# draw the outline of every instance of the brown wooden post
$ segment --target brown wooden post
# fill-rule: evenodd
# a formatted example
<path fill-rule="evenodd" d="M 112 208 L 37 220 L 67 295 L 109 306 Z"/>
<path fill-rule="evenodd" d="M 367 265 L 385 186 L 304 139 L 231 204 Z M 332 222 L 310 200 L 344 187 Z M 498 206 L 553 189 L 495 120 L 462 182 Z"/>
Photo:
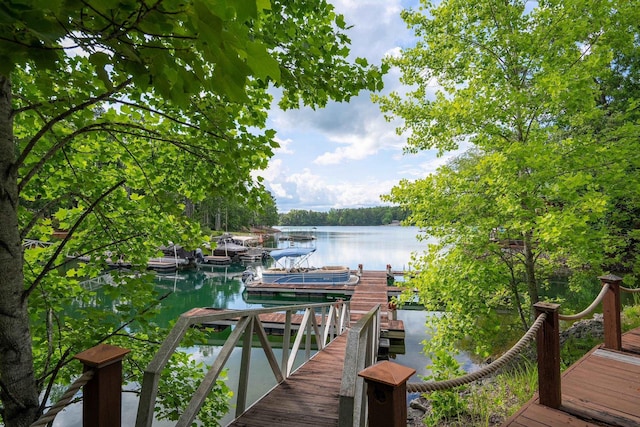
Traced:
<path fill-rule="evenodd" d="M 621 330 L 621 318 L 620 313 L 621 309 L 620 294 L 620 285 L 623 279 L 612 274 L 599 277 L 602 285 L 609 284 L 609 289 L 602 301 L 603 309 L 604 343 L 605 348 L 619 351 L 622 349 Z"/>
<path fill-rule="evenodd" d="M 559 338 L 559 324 L 558 313 L 559 305 L 550 303 L 539 302 L 534 305 L 536 313 L 536 317 L 545 312 L 547 316 L 542 326 L 537 333 L 538 382 L 539 388 L 539 400 L 542 405 L 556 409 L 560 407 L 561 403 L 560 351 Z"/>
<path fill-rule="evenodd" d="M 388 361 L 382 361 L 363 370 L 358 375 L 364 378 L 367 385 L 368 405 L 368 427 L 405 427 L 407 418 L 406 387 L 407 380 L 416 372 L 415 369 L 410 368 Z"/>
<path fill-rule="evenodd" d="M 91 369 L 95 371 L 93 378 L 84 386 L 83 393 L 84 398 L 83 407 L 83 427 L 121 427 L 121 415 L 122 361 L 124 357 L 131 350 L 105 344 L 101 344 L 74 356 L 83 363 L 85 372 Z"/>

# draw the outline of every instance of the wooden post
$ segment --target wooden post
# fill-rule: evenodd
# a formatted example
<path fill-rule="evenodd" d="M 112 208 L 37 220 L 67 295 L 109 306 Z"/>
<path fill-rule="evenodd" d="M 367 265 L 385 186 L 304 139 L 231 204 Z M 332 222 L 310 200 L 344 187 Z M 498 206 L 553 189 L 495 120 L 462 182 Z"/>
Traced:
<path fill-rule="evenodd" d="M 84 397 L 83 408 L 83 427 L 121 427 L 121 413 L 122 365 L 123 357 L 131 350 L 105 344 L 101 344 L 76 355 L 75 358 L 83 363 L 85 372 L 91 369 L 95 371 L 93 378 L 84 386 L 83 393 Z"/>
<path fill-rule="evenodd" d="M 415 370 L 389 361 L 383 361 L 362 370 L 358 375 L 364 378 L 367 385 L 368 407 L 368 427 L 405 427 L 407 418 L 406 385 L 407 380 L 416 372 Z"/>
<path fill-rule="evenodd" d="M 559 324 L 558 313 L 559 305 L 549 303 L 539 302 L 534 305 L 536 313 L 536 317 L 543 313 L 548 314 L 542 326 L 537 333 L 538 382 L 539 388 L 539 400 L 542 405 L 556 409 L 560 408 L 561 402 L 560 352 L 559 337 Z"/>
<path fill-rule="evenodd" d="M 604 337 L 604 344 L 605 348 L 619 351 L 622 349 L 621 330 L 621 318 L 620 313 L 621 309 L 620 294 L 620 285 L 623 279 L 612 274 L 599 277 L 602 285 L 609 284 L 609 289 L 603 299 L 603 315 Z"/>

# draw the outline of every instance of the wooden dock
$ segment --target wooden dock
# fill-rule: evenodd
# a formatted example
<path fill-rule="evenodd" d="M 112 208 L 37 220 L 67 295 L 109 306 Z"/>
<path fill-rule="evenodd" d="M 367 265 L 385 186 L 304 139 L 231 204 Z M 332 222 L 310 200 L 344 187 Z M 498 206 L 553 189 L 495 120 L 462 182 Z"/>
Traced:
<path fill-rule="evenodd" d="M 291 294 L 299 297 L 306 296 L 315 297 L 343 298 L 350 301 L 351 323 L 354 324 L 376 304 L 381 304 L 381 322 L 382 336 L 386 338 L 389 334 L 394 338 L 404 338 L 404 325 L 402 321 L 393 319 L 393 312 L 388 308 L 389 292 L 399 288 L 387 286 L 387 271 L 363 271 L 359 281 L 357 285 L 307 284 L 271 284 L 255 283 L 248 287 L 252 294 L 273 295 L 282 295 Z M 273 325 L 279 323 L 284 324 L 284 314 L 279 321 L 273 314 L 269 322 Z"/>
<path fill-rule="evenodd" d="M 277 386 L 228 426 L 240 427 L 276 425 L 280 427 L 309 426 L 338 426 L 338 417 L 339 397 L 346 350 L 347 333 L 337 338 L 284 381 Z M 386 271 L 364 271 L 350 301 L 351 315 L 351 323 L 356 322 L 377 304 L 381 304 L 381 329 L 394 327 L 404 329 L 403 322 L 391 319 L 388 304 Z"/>
<path fill-rule="evenodd" d="M 342 334 L 321 351 L 316 354 L 304 365 L 276 387 L 228 426 L 256 427 L 273 426 L 286 427 L 309 426 L 338 426 L 338 418 L 339 395 L 346 348 L 347 334 Z"/>
<path fill-rule="evenodd" d="M 538 427 L 563 425 L 578 426 L 640 426 L 640 328 L 622 335 L 622 352 L 597 348 L 587 354 L 563 373 L 561 382 L 562 404 L 558 410 L 540 405 L 537 395 L 502 425 L 506 427 L 518 427 L 533 426 Z"/>

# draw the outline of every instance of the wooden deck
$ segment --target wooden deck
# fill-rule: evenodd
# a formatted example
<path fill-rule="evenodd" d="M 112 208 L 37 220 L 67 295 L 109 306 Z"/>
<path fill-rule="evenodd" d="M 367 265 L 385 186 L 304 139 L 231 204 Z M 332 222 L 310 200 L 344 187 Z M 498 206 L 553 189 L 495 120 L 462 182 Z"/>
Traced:
<path fill-rule="evenodd" d="M 234 421 L 229 426 L 263 427 L 268 426 L 288 427 L 303 426 L 338 426 L 338 418 L 339 394 L 346 347 L 346 340 L 347 334 L 342 334 L 300 368 Z"/>
<path fill-rule="evenodd" d="M 502 425 L 512 427 L 533 426 L 537 427 L 565 425 L 574 426 L 640 426 L 640 327 L 623 335 L 622 340 L 624 351 L 620 352 L 597 348 L 590 352 L 563 373 L 561 382 L 562 406 L 557 410 L 541 406 L 536 396 Z"/>
<path fill-rule="evenodd" d="M 276 426 L 280 427 L 309 426 L 338 426 L 339 395 L 346 349 L 347 334 L 344 333 L 315 355 L 305 364 L 228 426 Z M 377 304 L 381 304 L 381 325 L 382 329 L 392 327 L 405 329 L 402 322 L 389 320 L 386 274 L 384 271 L 364 271 L 359 283 L 355 288 L 350 303 L 351 316 L 350 320 L 352 324 L 356 322 Z"/>

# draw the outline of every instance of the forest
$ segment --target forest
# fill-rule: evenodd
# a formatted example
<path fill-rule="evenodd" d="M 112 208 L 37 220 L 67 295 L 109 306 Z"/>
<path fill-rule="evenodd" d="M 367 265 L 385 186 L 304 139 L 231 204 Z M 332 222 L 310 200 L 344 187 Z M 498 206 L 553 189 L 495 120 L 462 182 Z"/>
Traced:
<path fill-rule="evenodd" d="M 279 225 L 300 226 L 365 226 L 388 225 L 394 223 L 398 223 L 407 219 L 409 215 L 405 209 L 398 207 L 381 206 L 377 207 L 348 209 L 331 209 L 327 212 L 317 212 L 309 210 L 292 210 L 287 213 L 279 214 Z"/>

